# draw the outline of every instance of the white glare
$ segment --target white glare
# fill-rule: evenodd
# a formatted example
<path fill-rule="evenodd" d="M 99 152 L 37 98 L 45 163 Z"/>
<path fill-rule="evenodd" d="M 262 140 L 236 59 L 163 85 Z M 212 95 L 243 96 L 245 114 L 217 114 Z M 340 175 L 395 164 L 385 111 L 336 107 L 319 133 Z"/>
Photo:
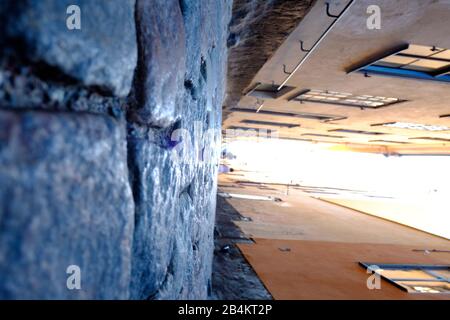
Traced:
<path fill-rule="evenodd" d="M 237 170 L 246 170 L 246 178 L 254 181 L 296 184 L 307 186 L 348 189 L 358 191 L 336 196 L 354 200 L 362 197 L 383 198 L 386 203 L 391 203 L 395 213 L 385 212 L 379 214 L 396 221 L 433 233 L 450 238 L 450 217 L 447 200 L 450 193 L 450 156 L 393 156 L 387 157 L 381 154 L 360 153 L 344 151 L 335 151 L 327 150 L 324 145 L 304 143 L 296 141 L 269 139 L 261 142 L 247 141 L 234 141 L 227 146 L 227 150 L 237 157 L 230 161 L 230 165 Z M 410 208 L 402 210 L 398 208 Z"/>

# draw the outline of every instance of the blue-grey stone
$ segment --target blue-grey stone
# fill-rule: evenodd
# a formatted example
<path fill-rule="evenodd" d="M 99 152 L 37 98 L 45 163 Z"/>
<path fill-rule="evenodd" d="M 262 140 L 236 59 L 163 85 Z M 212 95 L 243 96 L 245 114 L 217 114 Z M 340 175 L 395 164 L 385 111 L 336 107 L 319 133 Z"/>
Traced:
<path fill-rule="evenodd" d="M 217 170 L 220 150 L 221 110 L 224 96 L 227 55 L 226 44 L 232 1 L 136 0 L 136 35 L 130 38 L 128 31 L 134 23 L 132 0 L 23 0 L 19 1 L 7 0 L 13 10 L 9 11 L 8 34 L 24 40 L 31 63 L 22 57 L 8 39 L 8 51 L 16 55 L 12 68 L 8 59 L 0 64 L 0 106 L 11 111 L 0 111 L 0 263 L 0 298 L 191 299 L 205 299 L 210 295 Z M 65 10 L 69 4 L 79 5 L 82 13 L 82 30 L 67 31 Z M 80 292 L 66 289 L 66 267 L 73 264 L 80 266 L 82 275 Z M 121 96 L 128 94 L 137 56 L 136 37 L 139 43 L 139 60 L 130 98 L 105 97 L 104 91 L 87 85 L 104 87 Z M 119 112 L 118 121 L 106 115 L 119 108 L 127 111 L 126 135 L 124 118 Z M 181 129 L 190 139 L 172 140 L 171 135 Z M 62 71 L 78 81 L 60 77 Z M 36 61 L 44 61 L 57 69 L 41 64 Z"/>
<path fill-rule="evenodd" d="M 134 224 L 134 208 L 127 168 L 125 126 L 111 117 L 84 113 L 74 113 L 34 111 L 0 111 L 0 205 L 0 299 L 127 299 L 129 295 L 131 249 Z M 67 290 L 66 281 L 69 276 L 66 272 L 68 265 L 78 265 L 81 270 L 81 290 Z"/>
<path fill-rule="evenodd" d="M 6 0 L 10 7 L 10 14 L 18 15 L 9 19 L 8 28 L 8 35 L 22 39 L 27 47 L 27 54 L 34 60 L 39 60 L 58 68 L 69 76 L 81 81 L 84 85 L 98 86 L 108 90 L 119 96 L 126 96 L 130 91 L 137 60 L 136 28 L 134 16 L 135 0 Z M 72 15 L 67 13 L 67 8 L 71 5 L 77 5 L 81 11 L 81 29 L 68 30 L 66 20 Z"/>
<path fill-rule="evenodd" d="M 137 0 L 137 30 L 139 45 L 139 67 L 137 71 L 135 92 L 138 103 L 132 114 L 134 120 L 140 123 L 160 127 L 167 127 L 174 123 L 182 108 L 181 101 L 185 68 L 186 54 L 191 54 L 185 50 L 185 31 L 183 25 L 183 19 L 178 0 Z"/>
<path fill-rule="evenodd" d="M 130 134 L 129 141 L 129 162 L 134 190 L 136 207 L 136 221 L 133 248 L 133 261 L 131 291 L 131 298 L 136 299 L 198 299 L 207 297 L 211 269 L 213 245 L 213 230 L 215 207 L 215 198 L 217 165 L 216 161 L 204 162 L 195 159 L 194 152 L 190 153 L 189 147 L 180 149 L 179 155 L 174 157 L 175 149 L 161 143 L 161 138 L 155 139 L 156 133 L 152 132 L 149 136 L 137 136 Z M 205 146 L 212 149 L 211 159 L 215 159 L 218 143 L 218 138 Z"/>
<path fill-rule="evenodd" d="M 141 87 L 143 93 L 156 101 L 154 105 L 148 105 L 137 97 L 143 107 L 142 111 L 152 111 L 136 123 L 130 124 L 128 136 L 129 166 L 136 208 L 136 222 L 133 246 L 132 278 L 130 295 L 134 299 L 206 299 L 210 293 L 213 250 L 213 233 L 215 212 L 218 160 L 220 151 L 221 109 L 224 96 L 227 55 L 226 41 L 228 24 L 231 12 L 231 1 L 194 1 L 183 0 L 179 1 L 164 1 L 164 9 L 161 1 L 152 1 L 150 6 L 140 13 L 153 17 L 137 23 L 144 23 L 139 28 L 167 30 L 168 34 L 148 32 L 145 40 L 155 52 L 145 62 L 149 64 L 141 75 L 150 74 L 157 80 L 161 77 L 165 81 L 155 85 L 149 78 L 150 85 Z M 182 43 L 173 40 L 175 29 L 183 30 L 184 39 Z M 173 133 L 181 129 L 189 139 L 171 139 Z M 138 1 L 138 7 L 149 5 L 146 1 Z M 157 105 L 170 108 L 162 113 Z M 176 13 L 181 10 L 181 27 Z M 141 123 L 156 124 L 149 128 Z M 174 19 L 166 19 L 170 11 Z M 180 75 L 184 81 L 180 89 Z"/>
<path fill-rule="evenodd" d="M 0 59 L 0 105 L 5 109 L 26 109 L 56 111 L 88 112 L 93 113 L 109 114 L 118 118 L 124 116 L 125 112 L 124 107 L 127 98 L 108 97 L 77 84 L 67 85 L 56 82 L 49 82 L 45 81 L 33 73 L 33 66 L 22 66 L 19 71 L 11 67 L 18 64 L 12 56 L 5 59 Z"/>

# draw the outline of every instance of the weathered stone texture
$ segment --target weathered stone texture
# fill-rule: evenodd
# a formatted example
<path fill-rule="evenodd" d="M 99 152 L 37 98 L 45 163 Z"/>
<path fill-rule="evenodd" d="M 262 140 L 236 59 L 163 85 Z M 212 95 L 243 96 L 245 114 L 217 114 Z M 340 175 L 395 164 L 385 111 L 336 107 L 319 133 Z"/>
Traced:
<path fill-rule="evenodd" d="M 173 123 L 179 115 L 185 69 L 185 59 L 186 55 L 185 44 L 185 31 L 183 25 L 183 19 L 179 5 L 178 0 L 164 0 L 142 1 L 137 0 L 137 25 L 139 44 L 139 65 L 135 81 L 136 97 L 139 102 L 132 114 L 135 120 L 143 124 L 149 124 L 155 126 L 164 127 Z"/>
<path fill-rule="evenodd" d="M 20 57 L 15 56 L 14 51 L 10 48 L 6 48 L 7 52 L 0 60 L 0 104 L 2 108 L 15 109 L 30 109 L 54 111 L 65 111 L 86 112 L 104 114 L 109 114 L 116 117 L 122 117 L 124 114 L 124 106 L 126 106 L 126 99 L 117 97 L 106 96 L 99 92 L 86 88 L 82 83 L 74 82 L 68 82 L 52 69 L 49 70 L 47 66 L 28 64 Z"/>
<path fill-rule="evenodd" d="M 152 18 L 141 17 L 142 29 L 153 30 L 156 26 L 146 24 L 157 24 L 161 30 L 170 29 L 170 34 L 183 35 L 183 42 L 166 44 L 186 54 L 179 64 L 164 64 L 164 69 L 175 82 L 179 80 L 177 72 L 182 71 L 182 86 L 178 92 L 171 92 L 175 86 L 160 87 L 152 98 L 155 105 L 175 106 L 174 118 L 167 111 L 151 107 L 150 128 L 141 125 L 143 121 L 129 125 L 129 163 L 136 206 L 136 225 L 135 229 L 131 297 L 137 299 L 192 299 L 207 298 L 210 289 L 213 246 L 213 233 L 217 166 L 220 149 L 221 105 L 224 94 L 227 52 L 226 48 L 227 26 L 231 10 L 231 1 L 173 1 L 165 2 L 164 8 L 141 0 L 138 6 L 151 6 L 141 10 Z M 153 73 L 142 72 L 140 82 L 152 83 Z M 145 106 L 146 97 L 136 93 L 137 106 Z M 183 140 L 171 139 L 173 133 L 181 129 L 184 134 Z M 140 50 L 156 50 L 153 41 L 144 42 L 148 45 Z M 167 61 L 173 61 L 178 53 L 171 53 Z M 182 21 L 166 21 L 168 15 Z M 135 120 L 136 113 L 132 110 L 131 119 Z M 165 13 L 160 10 L 176 11 L 180 12 Z M 147 52 L 148 56 L 159 54 Z M 151 11 L 160 8 L 157 13 Z"/>
<path fill-rule="evenodd" d="M 136 29 L 134 19 L 135 0 L 41 0 L 37 1 L 27 0 L 3 0 L 16 2 L 11 10 L 17 15 L 10 17 L 7 30 L 8 36 L 17 38 L 25 43 L 27 56 L 36 61 L 43 61 L 50 65 L 58 68 L 69 76 L 77 79 L 88 85 L 98 86 L 111 91 L 118 96 L 126 96 L 130 90 L 137 59 Z M 81 30 L 69 30 L 66 25 L 66 19 L 70 16 L 65 12 L 70 5 L 78 5 L 81 10 Z"/>
<path fill-rule="evenodd" d="M 210 292 L 217 167 L 220 148 L 221 109 L 225 89 L 228 23 L 231 13 L 231 0 L 180 1 L 142 0 L 6 0 L 0 10 L 0 17 L 6 20 L 0 27 L 0 43 L 3 49 L 0 53 L 0 260 L 0 298 L 42 298 L 75 299 L 79 298 L 152 299 L 207 298 Z M 81 7 L 82 30 L 69 31 L 66 27 L 66 8 L 70 3 Z M 69 291 L 66 287 L 66 267 L 72 263 L 81 267 L 81 291 Z"/>
<path fill-rule="evenodd" d="M 0 298 L 8 299 L 128 299 L 128 287 L 130 279 L 131 249 L 134 218 L 134 206 L 128 176 L 124 125 L 109 117 L 85 114 L 53 113 L 34 111 L 0 111 L 0 230 Z M 78 265 L 81 269 L 81 290 L 68 290 L 66 284 L 68 265 Z"/>

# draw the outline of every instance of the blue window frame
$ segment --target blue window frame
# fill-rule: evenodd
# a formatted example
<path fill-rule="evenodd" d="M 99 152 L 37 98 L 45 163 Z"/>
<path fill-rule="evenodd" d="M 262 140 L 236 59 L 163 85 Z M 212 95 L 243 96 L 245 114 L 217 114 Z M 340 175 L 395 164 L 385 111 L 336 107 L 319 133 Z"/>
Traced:
<path fill-rule="evenodd" d="M 426 80 L 444 82 L 450 82 L 450 49 L 441 48 L 418 45 L 403 44 L 375 56 L 357 65 L 350 68 L 346 73 L 357 72 L 369 75 L 380 75 L 405 78 L 421 80 Z"/>
<path fill-rule="evenodd" d="M 426 80 L 446 82 L 450 82 L 450 75 L 436 76 L 432 76 L 424 72 L 397 68 L 386 67 L 374 65 L 371 65 L 357 71 L 366 74 L 381 75 L 397 77 L 408 78 L 422 80 Z"/>

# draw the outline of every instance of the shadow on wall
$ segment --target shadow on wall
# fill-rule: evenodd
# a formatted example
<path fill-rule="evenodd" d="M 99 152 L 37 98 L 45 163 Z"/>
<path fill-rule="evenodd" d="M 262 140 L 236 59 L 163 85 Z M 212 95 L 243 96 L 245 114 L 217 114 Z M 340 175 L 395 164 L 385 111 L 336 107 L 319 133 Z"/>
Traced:
<path fill-rule="evenodd" d="M 0 299 L 181 299 L 206 298 L 211 276 L 217 161 L 199 162 L 188 157 L 189 152 L 182 146 L 176 149 L 182 161 L 171 161 L 171 131 L 180 127 L 192 134 L 194 122 L 201 123 L 200 135 L 209 129 L 216 133 L 211 140 L 196 142 L 211 159 L 218 159 L 220 151 L 221 106 L 224 93 L 227 27 L 231 11 L 231 1 L 202 1 L 202 5 L 185 1 L 164 0 L 77 0 L 75 8 L 69 0 L 16 1 L 6 0 L 0 5 L 0 17 L 7 18 L 0 41 L 4 48 L 0 56 L 0 232 Z"/>
<path fill-rule="evenodd" d="M 228 39 L 229 54 L 228 71 L 227 96 L 225 103 L 226 109 L 230 109 L 236 106 L 240 99 L 243 91 L 249 86 L 252 80 L 261 67 L 265 64 L 304 17 L 315 0 L 269 0 L 265 1 L 255 0 L 235 0 L 233 3 L 233 17 L 230 23 L 230 33 Z M 224 117 L 229 113 L 225 110 Z"/>

